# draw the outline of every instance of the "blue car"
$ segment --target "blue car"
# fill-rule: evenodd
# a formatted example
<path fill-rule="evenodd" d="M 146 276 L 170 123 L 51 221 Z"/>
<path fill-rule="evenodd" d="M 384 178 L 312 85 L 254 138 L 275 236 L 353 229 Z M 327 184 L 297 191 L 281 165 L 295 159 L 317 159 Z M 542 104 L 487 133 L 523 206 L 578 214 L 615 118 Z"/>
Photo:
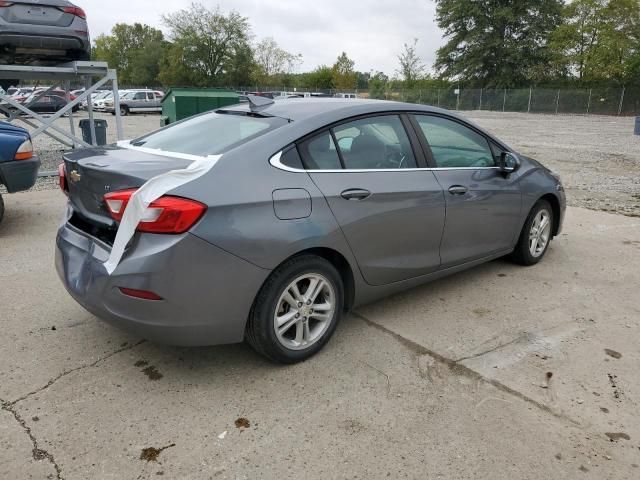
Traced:
<path fill-rule="evenodd" d="M 37 174 L 40 164 L 40 160 L 34 155 L 32 142 L 29 133 L 26 129 L 9 124 L 5 122 L 0 122 L 0 185 L 4 185 L 8 193 L 12 193 L 29 189 L 34 185 L 37 178 Z M 4 214 L 4 203 L 0 194 L 0 220 L 1 222 Z"/>

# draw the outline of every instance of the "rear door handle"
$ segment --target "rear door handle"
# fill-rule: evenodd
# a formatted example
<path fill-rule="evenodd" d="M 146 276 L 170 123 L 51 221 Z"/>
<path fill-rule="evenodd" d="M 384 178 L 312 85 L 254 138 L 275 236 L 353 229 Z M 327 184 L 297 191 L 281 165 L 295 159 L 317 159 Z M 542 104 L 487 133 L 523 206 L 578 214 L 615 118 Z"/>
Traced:
<path fill-rule="evenodd" d="M 365 189 L 358 189 L 354 188 L 352 189 L 348 189 L 341 192 L 341 197 L 347 200 L 363 200 L 367 198 L 371 195 L 371 192 Z"/>
<path fill-rule="evenodd" d="M 454 185 L 448 188 L 448 190 L 450 194 L 455 195 L 462 195 L 466 193 L 467 193 L 468 189 L 467 187 L 460 185 Z"/>

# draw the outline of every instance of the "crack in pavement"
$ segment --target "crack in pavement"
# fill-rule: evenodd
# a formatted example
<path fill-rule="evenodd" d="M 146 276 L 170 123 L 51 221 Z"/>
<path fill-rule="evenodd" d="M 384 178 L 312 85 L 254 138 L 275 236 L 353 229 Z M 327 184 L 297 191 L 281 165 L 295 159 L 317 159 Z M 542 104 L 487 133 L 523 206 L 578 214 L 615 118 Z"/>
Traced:
<path fill-rule="evenodd" d="M 13 407 L 13 404 L 0 399 L 1 409 L 12 414 L 15 419 L 24 430 L 30 439 L 33 446 L 32 451 L 32 456 L 34 460 L 39 461 L 46 459 L 51 463 L 55 470 L 57 480 L 63 480 L 61 469 L 59 465 L 56 462 L 52 454 L 45 450 L 40 448 L 37 440 L 31 431 L 30 427 L 26 423 L 25 421 Z"/>
<path fill-rule="evenodd" d="M 74 372 L 87 368 L 93 367 L 117 354 L 135 348 L 146 341 L 143 339 L 134 344 L 120 348 L 103 357 L 89 364 L 86 364 L 63 372 L 47 382 L 47 384 L 11 402 L 0 399 L 0 403 L 1 409 L 12 414 L 16 421 L 18 422 L 30 439 L 33 446 L 32 451 L 32 456 L 34 460 L 39 461 L 46 459 L 51 463 L 55 470 L 57 480 L 63 480 L 62 472 L 60 467 L 56 462 L 53 455 L 46 450 L 40 448 L 37 440 L 26 422 L 14 408 L 16 404 L 36 394 L 45 390 L 54 384 L 60 379 Z"/>
<path fill-rule="evenodd" d="M 35 394 L 39 393 L 45 390 L 62 378 L 70 374 L 86 368 L 93 367 L 117 354 L 135 348 L 146 341 L 143 339 L 134 344 L 126 346 L 114 351 L 107 355 L 89 364 L 85 364 L 63 372 L 50 380 L 45 385 L 22 396 L 15 400 L 5 403 L 11 407 Z"/>
<path fill-rule="evenodd" d="M 482 352 L 464 357 L 459 358 L 451 361 L 457 364 L 458 363 L 468 360 L 473 359 L 492 353 L 505 347 L 511 345 L 520 341 L 525 337 L 526 339 L 526 334 L 520 335 L 513 339 L 505 343 L 501 344 Z"/>
<path fill-rule="evenodd" d="M 383 326 L 352 310 L 350 314 L 363 321 L 368 325 L 381 331 L 392 337 L 407 348 L 416 353 L 422 355 L 427 355 L 450 368 L 450 372 L 466 376 L 472 379 L 481 381 L 489 384 L 501 391 L 522 400 L 555 417 L 569 422 L 576 426 L 581 426 L 580 422 L 562 413 L 556 411 L 547 405 L 514 389 L 499 381 L 485 376 L 478 372 L 460 363 L 459 360 L 454 360 L 446 357 Z"/>

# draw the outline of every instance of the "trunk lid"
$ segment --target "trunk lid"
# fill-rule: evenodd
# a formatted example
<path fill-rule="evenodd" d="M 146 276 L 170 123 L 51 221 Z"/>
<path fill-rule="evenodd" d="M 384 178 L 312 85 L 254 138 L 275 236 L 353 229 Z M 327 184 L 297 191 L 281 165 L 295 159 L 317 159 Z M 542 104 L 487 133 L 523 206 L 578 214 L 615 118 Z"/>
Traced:
<path fill-rule="evenodd" d="M 130 188 L 137 188 L 153 177 L 171 170 L 184 168 L 190 164 L 191 160 L 162 156 L 118 147 L 80 150 L 63 156 L 66 172 L 69 197 L 74 215 L 79 215 L 82 220 L 98 228 L 105 228 L 114 231 L 118 226 L 108 213 L 103 197 L 107 193 Z"/>
<path fill-rule="evenodd" d="M 50 0 L 39 2 L 24 0 L 20 2 L 13 3 L 11 6 L 0 9 L 0 14 L 7 23 L 42 25 L 65 27 L 70 26 L 74 19 L 74 15 L 70 13 L 66 13 L 61 9 L 67 6 L 71 6 L 71 4 L 65 1 L 55 0 Z"/>

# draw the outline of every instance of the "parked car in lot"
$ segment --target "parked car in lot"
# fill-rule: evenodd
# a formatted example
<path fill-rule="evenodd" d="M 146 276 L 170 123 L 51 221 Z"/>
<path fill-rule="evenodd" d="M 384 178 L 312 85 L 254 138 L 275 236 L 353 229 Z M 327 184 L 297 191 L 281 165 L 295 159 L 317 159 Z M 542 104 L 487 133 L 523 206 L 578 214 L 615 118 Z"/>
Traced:
<path fill-rule="evenodd" d="M 0 185 L 4 185 L 8 193 L 13 193 L 30 189 L 36 182 L 40 161 L 34 154 L 33 147 L 29 133 L 26 129 L 4 122 L 0 122 Z M 4 202 L 0 194 L 0 223 L 4 215 Z"/>
<path fill-rule="evenodd" d="M 99 91 L 95 93 L 91 94 L 92 107 L 95 111 L 96 110 L 98 106 L 98 102 L 107 98 L 111 93 L 112 96 L 112 94 L 111 90 L 105 90 L 103 91 Z M 87 106 L 88 100 L 86 100 L 82 102 L 82 108 L 87 108 Z"/>
<path fill-rule="evenodd" d="M 38 113 L 54 113 L 60 110 L 68 104 L 68 103 L 64 97 L 54 94 L 49 93 L 47 94 L 38 96 L 36 93 L 34 97 L 29 97 L 21 102 L 33 112 Z M 79 105 L 75 105 L 71 111 L 75 112 L 79 110 Z M 10 110 L 15 110 L 14 107 L 10 107 Z"/>
<path fill-rule="evenodd" d="M 125 116 L 131 113 L 142 113 L 161 112 L 162 108 L 161 101 L 164 95 L 163 93 L 145 89 L 146 90 L 131 90 L 120 98 L 120 114 Z M 113 98 L 105 100 L 105 111 L 115 115 L 114 103 Z"/>
<path fill-rule="evenodd" d="M 56 268 L 67 290 L 86 309 L 106 321 L 154 341 L 182 345 L 203 345 L 247 341 L 258 351 L 277 362 L 302 361 L 320 350 L 332 335 L 344 310 L 508 254 L 522 266 L 538 263 L 563 225 L 565 192 L 558 177 L 536 161 L 517 153 L 502 141 L 455 113 L 427 106 L 381 101 L 341 99 L 303 99 L 275 102 L 250 96 L 249 102 L 198 115 L 118 146 L 67 153 L 61 171 L 61 184 L 68 197 L 69 217 L 57 234 Z M 150 203 L 120 261 L 110 275 L 105 268 L 120 222 L 135 191 L 149 179 L 166 172 L 187 167 L 195 159 L 221 154 L 213 169 Z"/>
<path fill-rule="evenodd" d="M 17 1 L 0 1 L 0 62 L 11 64 L 19 63 L 26 64 L 52 64 L 69 61 L 90 59 L 90 41 L 85 11 L 67 0 L 21 0 Z"/>

